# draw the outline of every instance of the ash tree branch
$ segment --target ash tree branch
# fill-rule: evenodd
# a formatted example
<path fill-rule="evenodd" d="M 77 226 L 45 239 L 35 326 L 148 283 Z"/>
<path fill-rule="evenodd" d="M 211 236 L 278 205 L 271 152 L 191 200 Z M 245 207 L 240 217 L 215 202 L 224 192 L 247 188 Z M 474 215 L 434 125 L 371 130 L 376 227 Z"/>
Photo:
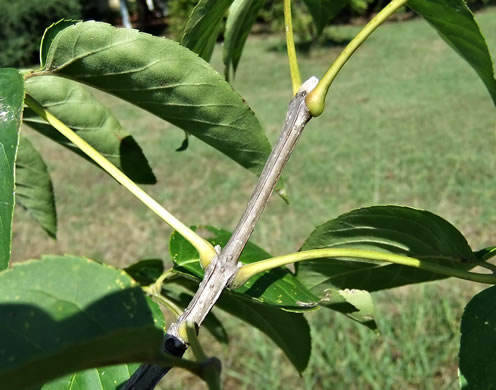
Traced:
<path fill-rule="evenodd" d="M 192 322 L 200 326 L 219 298 L 223 290 L 231 284 L 239 269 L 238 260 L 281 175 L 282 171 L 292 152 L 305 126 L 312 117 L 305 103 L 306 95 L 317 85 L 318 79 L 312 76 L 301 87 L 296 95 L 290 101 L 286 118 L 281 134 L 270 155 L 244 212 L 232 236 L 226 245 L 211 262 L 205 271 L 205 275 L 195 295 L 181 316 L 173 323 L 168 328 L 163 347 L 166 352 L 175 356 L 181 357 L 189 346 L 179 335 L 179 330 L 182 324 Z M 171 369 L 158 366 L 143 364 L 120 390 L 153 390 L 160 380 Z"/>

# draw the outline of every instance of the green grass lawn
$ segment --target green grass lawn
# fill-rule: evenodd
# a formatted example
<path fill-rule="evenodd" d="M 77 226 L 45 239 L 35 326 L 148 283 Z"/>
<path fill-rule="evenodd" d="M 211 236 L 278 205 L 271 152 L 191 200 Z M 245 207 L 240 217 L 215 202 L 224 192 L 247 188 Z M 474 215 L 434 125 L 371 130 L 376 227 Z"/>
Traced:
<path fill-rule="evenodd" d="M 474 249 L 496 243 L 496 209 L 494 205 L 496 186 L 496 111 L 485 88 L 472 69 L 450 49 L 422 19 L 382 26 L 359 50 L 335 81 L 324 114 L 310 122 L 285 172 L 291 205 L 274 196 L 253 235 L 253 241 L 276 255 L 296 251 L 315 226 L 351 209 L 376 204 L 403 204 L 430 210 L 449 220 L 465 234 Z M 463 306 L 479 287 L 465 282 L 441 282 L 377 293 L 380 336 L 370 332 L 332 312 L 322 310 L 308 315 L 313 330 L 314 352 L 309 368 L 301 378 L 291 369 L 288 362 L 264 336 L 223 315 L 232 337 L 229 347 L 212 346 L 212 351 L 223 360 L 226 389 L 271 389 L 286 388 L 323 389 L 456 389 L 458 328 Z M 13 251 L 14 260 L 37 257 L 45 253 L 73 253 L 124 265 L 143 258 L 161 258 L 168 262 L 167 243 L 170 229 L 103 173 L 71 153 L 26 129 L 47 160 L 54 181 L 59 219 L 58 241 L 49 240 L 21 209 L 16 210 Z M 160 182 L 146 189 L 187 224 L 208 224 L 233 230 L 255 183 L 256 177 L 194 138 L 186 152 L 175 152 L 184 134 L 172 126 L 114 98 L 98 93 L 142 146 Z M 287 59 L 280 49 L 284 36 L 254 36 L 248 42 L 233 85 L 256 111 L 272 142 L 279 134 L 291 93 Z M 322 75 L 341 47 L 317 47 L 299 61 L 304 78 Z M 477 14 L 492 53 L 496 53 L 496 8 Z M 181 373 L 168 377 L 163 388 L 203 388 L 187 375 Z M 360 28 L 346 26 L 331 31 L 341 38 L 351 38 Z M 221 70 L 220 46 L 213 62 Z M 211 340 L 204 331 L 205 341 Z"/>

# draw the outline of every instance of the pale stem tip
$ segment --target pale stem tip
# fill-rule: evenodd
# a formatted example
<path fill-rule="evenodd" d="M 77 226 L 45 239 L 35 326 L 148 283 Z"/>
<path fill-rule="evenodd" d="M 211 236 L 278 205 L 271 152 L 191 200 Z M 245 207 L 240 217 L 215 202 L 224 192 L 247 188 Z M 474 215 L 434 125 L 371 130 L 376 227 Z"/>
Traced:
<path fill-rule="evenodd" d="M 306 92 L 306 94 L 310 93 L 317 85 L 319 83 L 319 79 L 315 76 L 312 76 L 304 82 L 300 87 L 298 90 L 298 93 Z"/>

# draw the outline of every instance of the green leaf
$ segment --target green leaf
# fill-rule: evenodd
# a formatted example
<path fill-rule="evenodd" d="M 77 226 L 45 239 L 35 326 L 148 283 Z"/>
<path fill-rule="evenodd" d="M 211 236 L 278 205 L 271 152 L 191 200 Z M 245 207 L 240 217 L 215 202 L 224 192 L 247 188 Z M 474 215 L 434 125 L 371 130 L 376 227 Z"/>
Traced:
<path fill-rule="evenodd" d="M 260 303 L 247 296 L 225 290 L 221 295 L 215 306 L 216 307 L 238 318 L 263 332 L 276 343 L 286 355 L 293 365 L 300 373 L 304 371 L 308 364 L 311 352 L 311 339 L 309 326 L 304 316 L 300 313 L 287 312 L 275 306 Z M 197 291 L 200 280 L 183 273 L 183 278 L 174 280 L 174 283 L 178 283 L 191 291 Z"/>
<path fill-rule="evenodd" d="M 16 161 L 16 175 L 15 179 L 16 189 L 16 200 L 41 226 L 51 237 L 55 238 L 57 230 L 57 218 L 53 188 L 51 179 L 46 165 L 39 153 L 27 138 L 21 136 L 20 139 L 18 153 Z"/>
<path fill-rule="evenodd" d="M 375 319 L 375 306 L 371 295 L 368 291 L 353 289 L 342 289 L 342 290 L 329 287 L 325 291 L 319 302 L 319 306 L 325 307 L 329 309 L 337 311 L 345 315 L 349 318 L 373 330 L 377 330 L 377 325 Z"/>
<path fill-rule="evenodd" d="M 472 13 L 464 0 L 409 0 L 407 4 L 416 12 L 424 17 L 437 31 L 442 38 L 463 58 L 472 66 L 486 86 L 495 104 L 496 104 L 496 81 L 493 70 L 493 65 L 489 51 L 486 42 Z"/>
<path fill-rule="evenodd" d="M 483 262 L 487 261 L 493 257 L 496 256 L 496 246 L 490 246 L 492 247 L 487 247 L 482 249 L 475 252 L 474 251 L 474 255 L 479 261 L 483 261 Z"/>
<path fill-rule="evenodd" d="M 465 268 L 470 268 L 476 259 L 463 235 L 451 224 L 435 214 L 422 210 L 397 206 L 374 206 L 349 212 L 316 228 L 305 242 L 301 250 L 324 248 L 344 248 L 370 250 L 403 255 Z M 408 284 L 441 279 L 445 276 L 404 266 L 367 259 L 318 259 L 297 263 L 297 278 L 316 295 L 323 295 L 328 288 L 352 288 L 372 291 L 395 287 Z"/>
<path fill-rule="evenodd" d="M 496 361 L 493 356 L 496 350 L 496 287 L 494 286 L 479 293 L 472 298 L 465 308 L 461 322 L 461 333 L 459 359 L 459 368 L 464 390 L 487 390 L 496 389 Z"/>
<path fill-rule="evenodd" d="M 194 8 L 188 20 L 181 43 L 185 47 L 196 53 L 206 61 L 210 60 L 216 40 L 218 35 L 222 20 L 233 0 L 200 0 Z"/>
<path fill-rule="evenodd" d="M 229 9 L 224 36 L 223 53 L 224 72 L 226 80 L 230 80 L 230 70 L 232 66 L 234 76 L 238 66 L 244 46 L 250 31 L 257 18 L 259 12 L 264 3 L 264 0 L 234 0 Z"/>
<path fill-rule="evenodd" d="M 34 260 L 16 265 L 11 269 L 0 274 L 0 319 L 0 332 L 3 336 L 0 345 L 0 382 L 5 389 L 15 389 L 42 384 L 61 375 L 89 368 L 127 362 L 160 360 L 164 325 L 162 315 L 157 305 L 146 298 L 139 286 L 124 272 L 88 259 L 69 256 L 47 256 L 39 260 Z"/>
<path fill-rule="evenodd" d="M 189 134 L 186 132 L 184 132 L 184 137 L 183 141 L 180 146 L 176 149 L 176 152 L 181 152 L 187 150 L 189 146 Z"/>
<path fill-rule="evenodd" d="M 51 43 L 57 34 L 61 31 L 67 27 L 80 22 L 77 20 L 70 20 L 64 19 L 54 23 L 47 28 L 44 33 L 42 39 L 40 47 L 40 63 L 43 68 L 45 65 L 45 60 Z"/>
<path fill-rule="evenodd" d="M 101 153 L 135 182 L 145 184 L 156 184 L 156 179 L 141 149 L 132 136 L 123 129 L 118 121 L 111 112 L 103 105 L 82 85 L 71 80 L 53 76 L 32 77 L 26 81 L 26 92 L 60 120 L 76 132 L 87 142 Z M 27 108 L 24 117 L 24 122 L 39 132 L 80 155 L 92 162 L 84 153 L 44 120 Z"/>
<path fill-rule="evenodd" d="M 131 363 L 129 364 L 124 364 L 90 369 L 66 375 L 51 382 L 44 385 L 40 390 L 113 390 L 118 389 L 121 384 L 125 383 L 139 366 L 139 363 Z"/>
<path fill-rule="evenodd" d="M 14 184 L 15 162 L 19 139 L 19 131 L 21 124 L 24 96 L 24 80 L 22 76 L 16 69 L 8 68 L 0 69 L 0 89 L 1 93 L 0 100 L 0 271 L 7 268 L 10 260 L 12 235 L 12 226 L 14 207 Z"/>
<path fill-rule="evenodd" d="M 187 49 L 170 40 L 152 36 L 133 30 L 115 28 L 104 23 L 86 22 L 71 26 L 56 35 L 50 46 L 46 60 L 46 71 L 80 81 L 113 94 L 138 106 L 170 122 L 214 147 L 254 173 L 259 175 L 271 150 L 270 145 L 258 120 L 245 102 L 209 64 Z"/>
<path fill-rule="evenodd" d="M 162 260 L 158 259 L 144 259 L 146 260 L 141 260 L 123 269 L 128 274 L 137 282 L 143 286 L 147 286 L 153 283 L 163 274 L 164 270 L 164 266 Z"/>
<path fill-rule="evenodd" d="M 317 34 L 320 35 L 329 22 L 331 20 L 340 13 L 343 8 L 351 1 L 349 0 L 303 0 L 309 10 L 317 30 Z"/>
<path fill-rule="evenodd" d="M 241 287 L 235 290 L 238 293 L 246 296 L 255 301 L 277 306 L 292 311 L 304 311 L 315 307 L 319 299 L 308 291 L 287 268 L 282 267 L 261 273 L 251 278 Z M 198 252 L 178 233 L 174 232 L 171 236 L 169 247 L 171 257 L 177 269 L 190 273 L 199 278 L 203 278 L 203 271 L 199 262 Z M 231 236 L 230 232 L 209 226 L 193 227 L 213 245 L 224 247 Z M 248 242 L 239 258 L 240 262 L 246 264 L 272 257 L 269 253 L 252 243 Z"/>

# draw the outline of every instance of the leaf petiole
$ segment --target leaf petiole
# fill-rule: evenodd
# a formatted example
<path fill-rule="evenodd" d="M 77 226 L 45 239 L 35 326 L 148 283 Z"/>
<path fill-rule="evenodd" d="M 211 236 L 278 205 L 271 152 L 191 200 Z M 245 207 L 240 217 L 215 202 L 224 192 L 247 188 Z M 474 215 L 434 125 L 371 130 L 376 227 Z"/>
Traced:
<path fill-rule="evenodd" d="M 144 292 L 148 294 L 160 304 L 167 308 L 177 319 L 180 315 L 184 314 L 183 313 L 182 309 L 173 302 L 162 295 L 161 294 L 157 294 L 149 287 L 143 287 Z"/>
<path fill-rule="evenodd" d="M 29 95 L 26 95 L 25 102 L 34 112 L 44 119 L 99 165 L 112 177 L 140 200 L 144 204 L 170 226 L 180 234 L 199 252 L 201 264 L 205 268 L 216 255 L 214 247 L 207 241 L 175 217 L 156 201 L 101 154 L 67 126 L 48 111 L 39 103 Z"/>
<path fill-rule="evenodd" d="M 496 284 L 496 275 L 476 273 L 467 271 L 452 267 L 442 265 L 428 261 L 406 256 L 368 250 L 335 248 L 323 248 L 293 253 L 264 260 L 244 265 L 240 268 L 230 287 L 235 288 L 241 287 L 248 279 L 255 275 L 268 270 L 289 264 L 302 261 L 316 259 L 326 259 L 330 260 L 338 258 L 346 258 L 369 259 L 407 266 L 424 270 L 431 272 L 487 284 Z"/>
<path fill-rule="evenodd" d="M 292 84 L 293 95 L 296 95 L 302 83 L 298 65 L 295 47 L 294 39 L 292 22 L 291 5 L 291 0 L 284 0 L 284 11 L 285 29 L 287 49 L 288 59 L 289 59 L 290 73 Z"/>
<path fill-rule="evenodd" d="M 306 96 L 306 103 L 309 110 L 313 117 L 319 116 L 323 112 L 325 105 L 325 99 L 328 92 L 329 88 L 336 76 L 344 65 L 357 49 L 373 32 L 378 27 L 391 15 L 408 2 L 405 0 L 392 0 L 389 4 L 380 11 L 351 41 L 331 65 L 316 87 Z"/>

